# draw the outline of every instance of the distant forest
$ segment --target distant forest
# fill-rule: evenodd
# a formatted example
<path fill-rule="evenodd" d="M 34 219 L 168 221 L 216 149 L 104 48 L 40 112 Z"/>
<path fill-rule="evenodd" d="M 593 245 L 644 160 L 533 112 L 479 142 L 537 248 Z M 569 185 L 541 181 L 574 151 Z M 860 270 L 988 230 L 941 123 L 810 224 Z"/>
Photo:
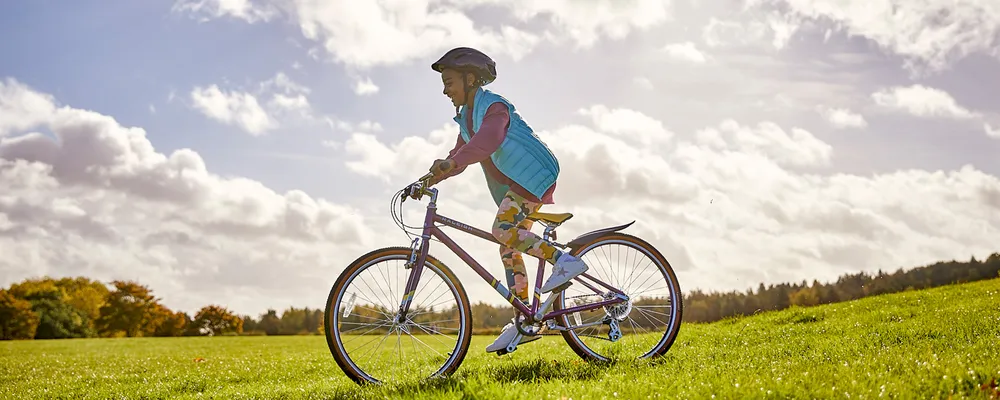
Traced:
<path fill-rule="evenodd" d="M 219 305 L 206 305 L 192 316 L 184 312 L 173 311 L 163 305 L 147 286 L 133 281 L 113 281 L 108 284 L 84 277 L 54 279 L 45 277 L 28 279 L 0 290 L 0 340 L 108 337 L 235 335 L 304 335 L 323 334 L 323 309 L 291 308 L 280 312 L 270 309 L 258 316 L 238 315 Z M 812 282 L 788 283 L 750 288 L 745 291 L 713 292 L 692 291 L 684 296 L 683 322 L 707 322 L 796 306 L 803 307 L 852 300 L 869 296 L 996 278 L 1000 275 L 1000 253 L 994 253 L 982 262 L 973 257 L 967 262 L 941 262 L 904 271 L 848 274 L 831 283 Z M 495 332 L 510 319 L 512 311 L 509 305 L 496 307 L 482 302 L 472 306 L 474 332 Z"/>

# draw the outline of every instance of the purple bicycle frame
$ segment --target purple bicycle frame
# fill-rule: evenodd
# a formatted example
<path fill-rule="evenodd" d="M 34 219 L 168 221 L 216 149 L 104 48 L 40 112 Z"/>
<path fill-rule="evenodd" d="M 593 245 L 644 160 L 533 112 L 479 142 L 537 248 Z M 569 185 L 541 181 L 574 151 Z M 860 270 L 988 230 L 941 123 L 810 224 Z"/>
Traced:
<path fill-rule="evenodd" d="M 493 235 L 482 230 L 438 214 L 436 204 L 433 198 L 427 206 L 421 238 L 421 246 L 404 290 L 405 295 L 400 306 L 399 319 L 405 321 L 405 316 L 412 301 L 428 252 L 431 236 L 438 239 L 477 273 L 514 307 L 524 315 L 528 323 L 540 322 L 566 314 L 594 309 L 624 301 L 620 297 L 598 302 L 550 312 L 537 321 L 534 317 L 540 304 L 542 279 L 544 275 L 544 260 L 537 257 L 538 263 L 533 300 L 529 309 L 505 286 L 484 268 L 434 223 L 439 223 L 494 243 L 501 244 Z M 579 278 L 584 277 L 616 294 L 625 295 L 620 290 L 586 273 L 573 278 L 597 294 L 603 294 L 598 288 Z"/>

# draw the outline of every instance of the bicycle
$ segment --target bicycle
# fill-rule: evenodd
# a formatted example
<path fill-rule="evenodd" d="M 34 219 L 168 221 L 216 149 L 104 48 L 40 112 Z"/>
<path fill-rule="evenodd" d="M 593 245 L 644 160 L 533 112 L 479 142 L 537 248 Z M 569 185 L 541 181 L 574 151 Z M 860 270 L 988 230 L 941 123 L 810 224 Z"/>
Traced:
<path fill-rule="evenodd" d="M 598 253 L 594 249 L 607 245 L 636 249 L 654 265 L 653 273 L 636 275 L 637 260 L 633 260 L 631 274 L 625 267 L 602 272 L 603 260 L 611 261 L 612 257 L 602 250 L 604 257 L 596 262 L 585 260 L 591 269 L 549 293 L 540 305 L 545 261 L 539 258 L 530 307 L 522 302 L 506 287 L 441 230 L 441 225 L 499 244 L 492 234 L 437 213 L 438 189 L 428 187 L 429 173 L 394 194 L 390 208 L 395 222 L 410 237 L 408 229 L 422 229 L 420 235 L 412 238 L 410 246 L 384 247 L 358 257 L 339 275 L 328 296 L 323 323 L 328 346 L 336 362 L 346 375 L 358 384 L 377 384 L 403 380 L 385 378 L 391 372 L 398 376 L 423 379 L 450 375 L 462 363 L 470 346 L 472 327 L 471 307 L 463 285 L 450 269 L 428 252 L 431 239 L 442 243 L 465 262 L 515 309 L 514 324 L 519 331 L 505 349 L 498 351 L 498 355 L 515 352 L 522 337 L 539 335 L 543 328 L 559 332 L 575 353 L 586 361 L 609 361 L 640 347 L 638 358 L 652 358 L 664 355 L 676 339 L 682 317 L 682 297 L 676 275 L 667 260 L 652 245 L 637 237 L 619 232 L 636 222 L 586 232 L 565 244 L 556 242 L 556 228 L 572 218 L 572 213 L 533 213 L 526 218 L 544 225 L 543 239 L 581 258 Z M 402 205 L 408 197 L 418 200 L 430 196 L 422 227 L 407 226 L 402 220 Z M 377 279 L 374 285 L 365 284 L 352 291 L 347 289 L 365 272 Z M 664 296 L 634 297 L 652 290 L 661 281 L 669 293 Z M 619 288 L 619 277 L 630 287 L 641 280 L 641 291 L 630 294 Z M 394 334 L 397 348 L 393 352 L 379 351 L 381 345 Z M 637 339 L 623 339 L 623 331 L 644 331 L 645 335 L 635 335 Z M 414 351 L 430 348 L 428 356 L 416 361 Z M 584 337 L 608 341 L 605 346 L 584 342 Z M 569 296 L 577 282 L 583 295 Z M 426 304 L 415 302 L 423 293 L 431 300 Z M 443 296 L 455 303 L 447 307 L 438 301 Z M 393 267 L 373 268 L 383 262 L 391 263 Z M 403 334 L 409 338 L 410 346 L 403 345 Z M 588 296 L 596 296 L 594 301 L 579 300 Z M 350 344 L 364 337 L 359 346 Z M 373 343 L 373 349 L 360 350 Z M 361 361 L 374 361 L 362 367 Z M 348 353 L 361 350 L 356 357 Z M 613 279 L 615 286 L 604 281 Z M 444 290 L 434 297 L 443 284 Z M 653 304 L 662 300 L 666 305 Z M 397 199 L 400 212 L 397 219 Z"/>

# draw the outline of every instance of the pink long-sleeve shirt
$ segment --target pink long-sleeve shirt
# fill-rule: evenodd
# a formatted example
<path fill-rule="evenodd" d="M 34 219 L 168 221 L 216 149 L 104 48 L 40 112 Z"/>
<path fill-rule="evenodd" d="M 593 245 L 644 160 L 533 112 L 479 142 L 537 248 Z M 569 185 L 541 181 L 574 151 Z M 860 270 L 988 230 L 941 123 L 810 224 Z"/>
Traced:
<path fill-rule="evenodd" d="M 514 192 L 530 201 L 543 204 L 553 204 L 554 184 L 546 191 L 540 199 L 529 192 L 499 171 L 490 159 L 490 155 L 497 150 L 504 140 L 508 130 L 510 117 L 507 107 L 502 103 L 497 102 L 489 106 L 478 131 L 473 133 L 472 112 L 467 113 L 465 121 L 468 130 L 471 134 L 471 139 L 467 144 L 459 133 L 454 149 L 449 152 L 448 157 L 455 161 L 457 167 L 446 175 L 450 177 L 456 175 L 464 171 L 467 166 L 476 163 L 481 163 L 485 170 L 488 177 L 504 185 L 508 185 Z"/>

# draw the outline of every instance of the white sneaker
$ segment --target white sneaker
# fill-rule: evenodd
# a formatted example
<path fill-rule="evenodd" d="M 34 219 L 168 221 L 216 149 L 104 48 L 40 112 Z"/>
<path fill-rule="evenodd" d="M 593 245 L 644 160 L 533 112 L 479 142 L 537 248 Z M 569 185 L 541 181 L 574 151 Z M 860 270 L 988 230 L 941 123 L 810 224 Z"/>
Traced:
<path fill-rule="evenodd" d="M 541 293 L 546 293 L 578 276 L 590 268 L 583 261 L 578 258 L 567 253 L 563 253 L 556 261 L 552 273 L 541 288 Z"/>
<path fill-rule="evenodd" d="M 513 323 L 508 323 L 503 329 L 500 335 L 495 340 L 493 343 L 486 347 L 486 352 L 494 352 L 505 349 L 507 346 L 513 339 L 515 335 L 519 333 Z M 540 335 L 532 336 L 522 336 L 517 344 L 523 344 L 540 339 Z"/>

